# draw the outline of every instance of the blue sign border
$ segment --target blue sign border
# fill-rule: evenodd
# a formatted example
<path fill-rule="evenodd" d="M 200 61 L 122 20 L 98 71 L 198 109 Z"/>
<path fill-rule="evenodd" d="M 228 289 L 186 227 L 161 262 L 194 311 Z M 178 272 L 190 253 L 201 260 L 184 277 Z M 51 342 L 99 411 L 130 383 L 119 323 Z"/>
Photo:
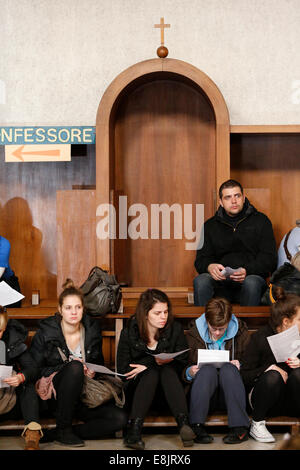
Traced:
<path fill-rule="evenodd" d="M 0 127 L 0 145 L 32 145 L 36 144 L 40 145 L 47 144 L 95 144 L 96 138 L 96 126 L 16 126 L 12 127 L 8 126 L 6 127 Z"/>

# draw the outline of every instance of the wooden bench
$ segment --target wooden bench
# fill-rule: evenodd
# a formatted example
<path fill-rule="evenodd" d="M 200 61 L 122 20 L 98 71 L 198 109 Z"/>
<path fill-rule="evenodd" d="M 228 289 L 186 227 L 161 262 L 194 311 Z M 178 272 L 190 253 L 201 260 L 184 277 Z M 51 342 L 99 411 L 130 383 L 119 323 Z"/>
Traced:
<path fill-rule="evenodd" d="M 114 369 L 117 346 L 120 334 L 127 321 L 134 312 L 138 297 L 145 288 L 127 288 L 123 290 L 123 309 L 122 313 L 112 314 L 107 315 L 99 320 L 106 327 L 102 330 L 103 342 L 103 353 L 106 366 Z M 33 335 L 38 325 L 38 321 L 51 315 L 56 311 L 57 303 L 55 300 L 44 300 L 37 306 L 26 305 L 19 309 L 8 309 L 9 318 L 16 318 L 26 325 L 29 330 L 29 341 Z M 162 289 L 167 292 L 172 302 L 174 317 L 180 321 L 183 325 L 185 329 L 191 320 L 197 318 L 204 313 L 204 307 L 198 307 L 189 303 L 187 295 L 191 289 L 167 288 Z M 243 319 L 252 333 L 267 322 L 270 314 L 270 308 L 265 306 L 253 307 L 244 307 L 237 305 L 233 305 L 233 312 L 237 317 Z M 275 417 L 266 420 L 267 425 L 274 426 L 286 426 L 291 428 L 291 433 L 298 433 L 300 421 L 298 417 Z M 146 417 L 144 425 L 148 427 L 161 427 L 176 426 L 175 420 L 172 416 L 154 415 Z M 228 426 L 227 415 L 219 414 L 213 414 L 207 417 L 206 426 Z M 0 422 L 0 430 L 23 429 L 23 421 Z M 42 424 L 45 428 L 55 426 L 55 421 L 51 419 L 42 420 Z"/>

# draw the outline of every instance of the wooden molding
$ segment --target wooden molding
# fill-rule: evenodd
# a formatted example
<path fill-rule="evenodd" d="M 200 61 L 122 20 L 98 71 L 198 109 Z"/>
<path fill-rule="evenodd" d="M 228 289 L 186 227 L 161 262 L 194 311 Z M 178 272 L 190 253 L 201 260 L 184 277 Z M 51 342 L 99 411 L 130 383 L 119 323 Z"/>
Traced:
<path fill-rule="evenodd" d="M 250 134 L 273 133 L 277 134 L 288 133 L 300 133 L 300 125 L 230 125 L 230 133 L 232 134 L 241 133 Z"/>

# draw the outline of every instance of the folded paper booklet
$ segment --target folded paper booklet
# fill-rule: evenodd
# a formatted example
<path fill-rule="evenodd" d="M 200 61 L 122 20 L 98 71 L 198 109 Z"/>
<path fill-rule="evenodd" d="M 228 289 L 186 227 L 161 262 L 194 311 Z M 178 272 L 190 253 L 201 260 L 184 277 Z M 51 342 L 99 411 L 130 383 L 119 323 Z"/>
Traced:
<path fill-rule="evenodd" d="M 227 350 L 216 350 L 202 349 L 198 349 L 198 368 L 199 368 L 205 364 L 209 364 L 213 365 L 217 368 L 220 368 L 225 362 L 229 362 L 229 351 Z"/>
<path fill-rule="evenodd" d="M 165 360 L 172 359 L 178 356 L 179 355 L 184 353 L 188 351 L 189 349 L 189 348 L 187 349 L 172 353 L 164 353 L 154 354 L 147 352 L 148 354 L 152 355 L 156 358 L 158 358 L 162 360 Z"/>
<path fill-rule="evenodd" d="M 10 377 L 11 377 L 12 373 L 12 366 L 8 366 L 2 365 L 0 367 L 0 388 L 8 388 L 9 386 L 7 383 L 3 382 L 3 379 Z"/>
<path fill-rule="evenodd" d="M 86 365 L 88 369 L 104 374 L 113 375 L 123 376 L 126 374 L 121 374 L 111 370 L 104 366 L 96 364 L 88 363 L 86 361 L 85 365 Z"/>
<path fill-rule="evenodd" d="M 296 357 L 300 352 L 300 338 L 299 331 L 297 325 L 295 325 L 290 328 L 280 333 L 267 337 L 268 342 L 277 362 L 285 362 L 288 358 L 292 357 Z"/>
<path fill-rule="evenodd" d="M 230 275 L 234 274 L 236 272 L 241 270 L 243 268 L 234 269 L 230 267 L 225 267 L 225 268 L 222 272 L 221 270 L 221 275 L 225 276 L 227 280 L 229 277 L 230 279 Z"/>

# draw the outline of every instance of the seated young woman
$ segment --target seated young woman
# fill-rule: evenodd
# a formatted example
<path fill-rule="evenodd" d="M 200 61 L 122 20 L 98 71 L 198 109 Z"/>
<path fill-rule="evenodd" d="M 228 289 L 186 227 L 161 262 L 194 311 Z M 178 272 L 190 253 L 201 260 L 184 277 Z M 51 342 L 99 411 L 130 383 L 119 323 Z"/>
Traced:
<path fill-rule="evenodd" d="M 54 440 L 60 444 L 71 446 L 85 446 L 84 439 L 98 439 L 102 437 L 111 435 L 125 426 L 127 419 L 125 412 L 110 401 L 94 408 L 88 408 L 81 399 L 85 375 L 94 378 L 95 372 L 87 368 L 83 361 L 84 355 L 86 362 L 97 364 L 103 364 L 102 341 L 100 326 L 97 320 L 84 313 L 83 295 L 79 289 L 75 287 L 71 280 L 67 280 L 58 300 L 58 313 L 41 321 L 38 330 L 32 340 L 31 347 L 31 353 L 39 368 L 39 375 L 42 380 L 38 382 L 36 387 L 40 397 L 48 402 L 50 410 L 55 411 L 56 421 L 56 429 L 46 432 L 42 442 Z M 77 418 L 84 423 L 72 425 L 73 418 Z"/>
<path fill-rule="evenodd" d="M 4 307 L 0 307 L 0 340 L 4 342 L 5 346 L 5 357 L 1 358 L 5 365 L 14 367 L 12 376 L 2 380 L 10 387 L 1 389 L 2 395 L 0 401 L 0 421 L 23 419 L 25 426 L 22 435 L 25 439 L 25 450 L 38 450 L 40 438 L 42 434 L 39 418 L 39 408 L 38 397 L 35 391 L 34 384 L 37 377 L 37 369 L 33 360 L 27 348 L 26 341 L 28 333 L 25 327 L 18 321 L 14 319 L 8 319 L 8 315 Z"/>
<path fill-rule="evenodd" d="M 280 333 L 296 324 L 300 333 L 300 297 L 294 294 L 286 294 L 282 288 L 278 287 L 274 291 L 276 302 L 272 304 L 270 319 L 268 323 L 252 334 L 251 339 L 243 355 L 241 372 L 249 397 L 249 403 L 252 409 L 252 420 L 250 430 L 250 435 L 259 442 L 274 442 L 275 438 L 268 430 L 265 423 L 266 417 L 279 416 L 300 416 L 300 355 L 289 358 L 285 363 L 277 363 L 268 341 L 267 337 Z"/>
<path fill-rule="evenodd" d="M 204 423 L 209 412 L 217 411 L 227 411 L 229 432 L 223 439 L 224 443 L 231 444 L 239 443 L 248 439 L 249 419 L 246 410 L 246 395 L 244 385 L 239 371 L 241 355 L 249 340 L 249 334 L 246 324 L 232 314 L 232 307 L 229 301 L 224 298 L 213 298 L 207 303 L 204 314 L 196 320 L 191 322 L 190 328 L 187 332 L 187 338 L 190 349 L 189 363 L 184 372 L 184 379 L 191 385 L 190 392 L 190 422 L 197 437 L 195 442 L 202 443 L 209 443 L 213 441 L 213 437 L 207 433 Z M 230 362 L 225 362 L 219 369 L 212 364 L 198 365 L 198 349 L 221 350 L 229 350 Z"/>
<path fill-rule="evenodd" d="M 158 289 L 149 289 L 140 295 L 135 315 L 130 318 L 127 326 L 121 331 L 117 354 L 117 372 L 125 374 L 128 385 L 126 397 L 130 402 L 130 409 L 128 426 L 124 442 L 127 447 L 144 450 L 145 444 L 141 436 L 143 423 L 151 405 L 167 404 L 177 422 L 181 438 L 184 446 L 192 446 L 195 435 L 189 425 L 188 418 L 188 409 L 183 384 L 180 377 L 187 360 L 187 353 L 180 354 L 176 358 L 164 360 L 155 357 L 156 354 L 179 352 L 188 348 L 182 327 L 179 323 L 173 320 L 171 303 L 167 295 Z"/>

